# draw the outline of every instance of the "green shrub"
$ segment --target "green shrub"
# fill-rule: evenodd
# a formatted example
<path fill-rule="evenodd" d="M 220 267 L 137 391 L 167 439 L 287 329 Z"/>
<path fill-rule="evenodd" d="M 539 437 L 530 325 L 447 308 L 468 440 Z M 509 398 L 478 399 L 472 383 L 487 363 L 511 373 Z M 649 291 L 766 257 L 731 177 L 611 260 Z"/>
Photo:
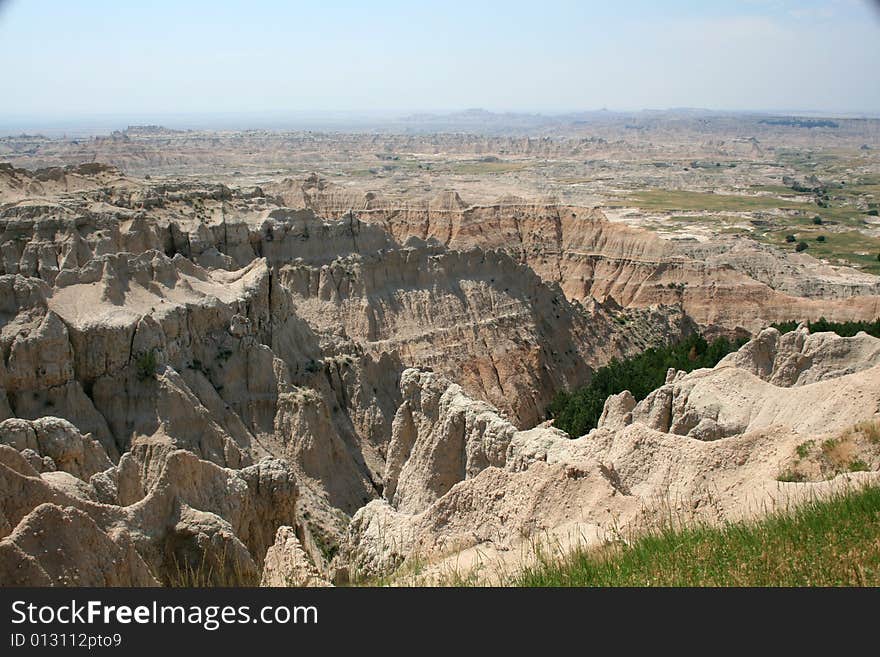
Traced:
<path fill-rule="evenodd" d="M 814 322 L 805 322 L 811 333 L 816 332 L 832 332 L 836 333 L 842 337 L 854 337 L 858 332 L 863 331 L 875 337 L 880 338 L 880 318 L 872 322 L 866 321 L 851 321 L 839 323 L 835 322 L 829 322 L 823 317 Z M 770 325 L 783 333 L 787 333 L 797 328 L 799 322 L 795 321 L 782 322 L 776 323 Z"/>
<path fill-rule="evenodd" d="M 868 465 L 864 460 L 857 458 L 850 462 L 848 468 L 850 472 L 860 472 L 869 470 Z"/>
<path fill-rule="evenodd" d="M 140 354 L 135 361 L 137 378 L 142 381 L 153 377 L 156 373 L 158 366 L 155 350 L 150 350 Z"/>
<path fill-rule="evenodd" d="M 795 249 L 797 252 L 801 252 L 806 250 L 807 248 L 808 250 L 808 245 L 805 241 L 801 241 L 796 245 Z"/>
<path fill-rule="evenodd" d="M 797 446 L 796 451 L 797 455 L 801 458 L 804 458 L 808 455 L 815 443 L 813 440 L 809 440 Z"/>
<path fill-rule="evenodd" d="M 827 454 L 836 448 L 840 443 L 839 438 L 830 438 L 822 442 L 821 448 L 823 452 Z"/>

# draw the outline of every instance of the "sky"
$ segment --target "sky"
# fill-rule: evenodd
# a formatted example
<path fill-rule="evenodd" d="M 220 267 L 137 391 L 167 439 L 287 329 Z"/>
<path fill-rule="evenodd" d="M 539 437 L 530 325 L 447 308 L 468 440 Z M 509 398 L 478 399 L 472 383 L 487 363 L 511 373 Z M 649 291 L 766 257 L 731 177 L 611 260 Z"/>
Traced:
<path fill-rule="evenodd" d="M 0 0 L 0 118 L 208 113 L 373 112 L 452 111 L 469 108 L 550 113 L 604 108 L 626 110 L 690 107 L 713 109 L 877 113 L 880 109 L 880 3 L 867 0 L 688 0 L 595 2 L 580 0 L 426 2 L 375 0 L 369 2 L 253 0 L 246 1 L 160 0 L 132 3 L 115 0 Z"/>

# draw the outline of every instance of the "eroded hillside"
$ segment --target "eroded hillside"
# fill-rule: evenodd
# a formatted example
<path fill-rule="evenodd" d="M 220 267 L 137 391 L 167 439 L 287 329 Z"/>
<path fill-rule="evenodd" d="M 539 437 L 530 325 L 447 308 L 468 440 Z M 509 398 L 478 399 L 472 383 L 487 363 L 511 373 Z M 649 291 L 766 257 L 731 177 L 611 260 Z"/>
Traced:
<path fill-rule="evenodd" d="M 672 489 L 707 504 L 706 490 L 730 477 L 731 499 L 719 507 L 718 518 L 743 510 L 741 495 L 755 495 L 754 482 L 775 482 L 776 468 L 801 436 L 839 430 L 875 415 L 879 396 L 872 339 L 815 346 L 793 381 L 758 359 L 773 336 L 765 333 L 716 369 L 676 378 L 638 405 L 613 397 L 597 434 L 576 440 L 540 424 L 555 392 L 586 383 L 594 368 L 695 330 L 743 333 L 788 318 L 871 319 L 880 314 L 876 276 L 763 251 L 759 260 L 735 248 L 692 254 L 646 231 L 608 222 L 598 210 L 508 198 L 493 205 L 468 206 L 454 193 L 401 206 L 376 197 L 356 197 L 315 176 L 252 187 L 133 178 L 102 164 L 42 170 L 0 167 L 0 414 L 2 577 L 4 584 L 178 584 L 206 563 L 209 583 L 304 582 L 388 573 L 414 555 L 440 557 L 451 549 L 509 549 L 526 535 L 579 523 L 599 531 L 613 517 L 632 517 L 645 500 Z M 706 483 L 673 488 L 699 470 Z M 60 561 L 50 553 L 56 548 L 71 556 Z M 43 534 L 53 534 L 48 557 Z"/>

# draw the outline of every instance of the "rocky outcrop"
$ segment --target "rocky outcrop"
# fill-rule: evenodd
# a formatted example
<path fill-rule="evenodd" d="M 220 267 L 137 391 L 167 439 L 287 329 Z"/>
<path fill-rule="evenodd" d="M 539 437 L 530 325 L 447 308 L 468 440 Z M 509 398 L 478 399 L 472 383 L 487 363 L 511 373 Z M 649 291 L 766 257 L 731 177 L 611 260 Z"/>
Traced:
<path fill-rule="evenodd" d="M 732 367 L 719 365 L 715 370 L 697 371 L 655 390 L 632 410 L 632 421 L 665 432 L 708 440 L 760 430 L 778 424 L 808 434 L 839 430 L 874 412 L 870 401 L 865 409 L 866 400 L 872 400 L 880 387 L 880 370 L 871 369 L 860 373 L 787 389 L 764 382 L 748 372 Z"/>
<path fill-rule="evenodd" d="M 10 536 L 0 542 L 0 586 L 90 586 L 94 587 L 115 586 L 157 586 L 158 582 L 137 552 L 114 541 L 102 531 L 88 514 L 74 507 L 63 507 L 50 503 L 43 503 L 27 515 Z"/>
<path fill-rule="evenodd" d="M 521 425 L 532 425 L 541 419 L 546 406 L 558 390 L 585 382 L 589 374 L 588 365 L 597 366 L 617 354 L 626 353 L 652 333 L 660 340 L 661 328 L 644 319 L 634 320 L 630 331 L 620 331 L 612 312 L 597 306 L 591 314 L 568 302 L 557 287 L 546 285 L 528 269 L 516 264 L 506 255 L 481 251 L 451 252 L 436 248 L 408 248 L 371 256 L 354 256 L 319 267 L 287 265 L 279 269 L 279 285 L 288 291 L 297 311 L 320 336 L 354 340 L 376 359 L 384 353 L 396 353 L 404 365 L 435 369 L 448 376 L 454 376 L 468 393 L 503 408 Z M 689 330 L 686 322 L 673 312 L 662 321 L 670 336 Z"/>
<path fill-rule="evenodd" d="M 679 248 L 649 232 L 606 221 L 601 211 L 555 205 L 495 205 L 442 212 L 389 209 L 368 209 L 357 213 L 362 220 L 382 224 L 401 242 L 414 235 L 424 239 L 432 238 L 452 248 L 502 249 L 530 267 L 545 280 L 558 283 L 568 299 L 585 302 L 589 299 L 612 300 L 630 309 L 655 305 L 678 305 L 704 329 L 756 331 L 773 322 L 791 320 L 817 320 L 821 315 L 833 321 L 868 320 L 880 315 L 880 283 L 875 276 L 843 267 L 829 267 L 803 255 L 796 267 L 780 255 L 750 248 L 734 249 L 707 258 L 704 254 L 684 255 Z M 750 267 L 751 255 L 758 255 L 764 267 Z"/>
<path fill-rule="evenodd" d="M 141 187 L 128 182 L 101 189 L 100 212 L 89 194 L 68 198 L 60 209 L 29 201 L 10 204 L 0 209 L 4 272 L 53 284 L 50 307 L 63 320 L 44 329 L 56 331 L 60 346 L 69 330 L 79 361 L 73 363 L 77 380 L 101 389 L 106 378 L 97 363 L 82 362 L 84 352 L 102 351 L 90 336 L 98 324 L 115 326 L 113 337 L 104 331 L 99 339 L 116 341 L 117 360 L 132 349 L 123 345 L 142 314 L 149 314 L 162 327 L 159 333 L 148 319 L 140 328 L 146 341 L 161 342 L 161 332 L 184 336 L 192 313 L 203 316 L 202 307 L 218 303 L 247 319 L 256 340 L 274 350 L 290 368 L 295 361 L 318 362 L 328 341 L 351 340 L 376 359 L 396 353 L 404 366 L 433 367 L 455 377 L 468 393 L 501 407 L 522 424 L 536 424 L 556 390 L 584 382 L 592 366 L 692 330 L 680 311 L 648 305 L 622 320 L 618 306 L 613 311 L 585 296 L 581 305 L 571 303 L 549 277 L 536 278 L 530 262 L 520 263 L 522 253 L 509 251 L 502 240 L 476 239 L 494 232 L 541 247 L 554 237 L 558 227 L 543 216 L 558 217 L 558 209 L 548 206 L 507 206 L 493 218 L 478 213 L 461 225 L 436 226 L 428 216 L 425 231 L 399 230 L 396 222 L 363 221 L 349 212 L 340 213 L 315 201 L 324 183 L 318 179 L 306 184 L 305 210 L 279 207 L 261 192 L 171 183 Z M 308 353 L 286 354 L 279 343 L 296 342 L 285 335 L 291 312 L 303 320 L 315 336 Z M 453 192 L 426 204 L 431 217 L 470 212 Z M 255 299 L 262 316 L 240 312 L 233 299 L 252 299 L 265 293 L 268 297 Z M 117 426 L 86 428 L 103 442 L 127 429 Z M 77 406 L 88 406 L 73 384 L 60 402 Z M 326 207 L 333 221 L 316 216 L 314 207 Z M 178 346 L 168 362 L 180 371 L 174 355 L 186 356 Z M 211 354 L 193 355 L 192 361 L 209 362 Z M 444 234 L 450 230 L 457 236 L 451 243 Z M 56 413 L 68 417 L 80 408 Z M 111 372 L 122 364 L 110 359 Z"/>
<path fill-rule="evenodd" d="M 4 494 L 0 509 L 6 530 L 0 548 L 22 554 L 28 573 L 37 578 L 32 584 L 47 583 L 39 574 L 49 567 L 41 561 L 46 558 L 33 552 L 33 538 L 63 515 L 70 520 L 59 540 L 75 542 L 77 534 L 82 534 L 86 545 L 106 545 L 111 555 L 127 554 L 125 567 L 135 569 L 128 574 L 121 570 L 119 583 L 145 583 L 140 563 L 146 564 L 150 575 L 166 584 L 254 584 L 267 549 L 274 541 L 276 528 L 296 523 L 297 489 L 293 473 L 285 462 L 269 458 L 242 470 L 225 469 L 198 458 L 188 451 L 173 450 L 155 453 L 161 463 L 139 462 L 118 466 L 92 477 L 89 485 L 72 486 L 55 472 L 39 473 L 14 449 L 4 446 L 0 452 L 0 490 Z M 52 584 L 101 585 L 101 577 L 110 578 L 105 570 L 96 571 L 94 563 L 78 558 L 75 550 L 60 571 L 48 573 Z M 151 484 L 149 469 L 160 470 Z M 129 491 L 143 489 L 140 496 Z"/>
<path fill-rule="evenodd" d="M 636 400 L 627 389 L 619 393 L 608 397 L 605 402 L 602 413 L 597 424 L 597 428 L 611 430 L 611 431 L 618 430 L 632 423 L 633 419 L 633 411 L 637 404 Z"/>
<path fill-rule="evenodd" d="M 714 369 L 698 370 L 689 374 L 670 371 L 666 383 L 637 404 L 627 392 L 607 398 L 598 429 L 613 430 L 638 422 L 659 431 L 705 440 L 711 440 L 765 429 L 778 424 L 806 434 L 840 430 L 877 410 L 874 400 L 880 377 L 880 340 L 863 333 L 851 338 L 842 338 L 833 333 L 811 333 L 804 327 L 783 335 L 773 328 L 766 329 L 737 351 L 727 355 Z"/>
<path fill-rule="evenodd" d="M 846 488 L 854 482 L 880 482 L 877 472 L 829 473 L 827 481 L 806 484 L 786 483 L 778 480 L 807 444 L 815 445 L 830 437 L 849 435 L 850 427 L 880 422 L 880 365 L 858 367 L 866 336 L 850 344 L 854 373 L 833 375 L 827 363 L 840 364 L 835 355 L 815 360 L 817 381 L 788 382 L 784 387 L 762 380 L 749 370 L 770 333 L 764 333 L 719 366 L 686 374 L 671 372 L 667 383 L 638 404 L 627 391 L 608 399 L 599 428 L 575 440 L 547 425 L 504 435 L 507 445 L 503 463 L 491 463 L 463 478 L 430 503 L 407 508 L 378 499 L 364 507 L 352 519 L 341 557 L 355 577 L 369 578 L 398 571 L 405 580 L 408 563 L 420 563 L 421 583 L 443 581 L 453 569 L 456 577 L 493 568 L 516 570 L 533 557 L 536 544 L 547 540 L 554 550 L 604 541 L 674 513 L 713 522 L 736 519 Z M 433 423 L 423 435 L 434 439 L 422 444 L 422 451 L 446 453 L 445 435 Z M 834 345 L 837 341 L 826 334 L 811 335 L 801 328 L 799 343 Z M 487 427 L 503 426 L 502 420 L 478 403 L 472 402 L 475 411 L 485 415 Z M 466 408 L 469 402 L 459 398 L 456 405 Z M 431 392 L 431 379 L 421 380 Z M 872 451 L 871 463 L 880 463 Z"/>
<path fill-rule="evenodd" d="M 52 417 L 43 417 L 33 421 L 11 418 L 0 423 L 0 442 L 29 455 L 29 462 L 33 465 L 39 465 L 38 471 L 62 471 L 87 482 L 94 475 L 109 468 L 113 465 L 102 446 L 88 434 L 84 436 L 68 421 Z"/>
<path fill-rule="evenodd" d="M 464 395 L 460 387 L 432 373 L 409 369 L 401 375 L 402 402 L 394 418 L 386 465 L 384 497 L 397 509 L 409 513 L 420 511 L 446 493 L 455 484 L 478 473 L 487 467 L 504 465 L 507 447 L 516 430 L 514 426 L 498 416 L 497 410 L 487 404 L 476 402 Z"/>
<path fill-rule="evenodd" d="M 870 368 L 880 363 L 880 340 L 862 332 L 852 337 L 842 337 L 830 332 L 811 333 L 802 325 L 797 330 L 782 334 L 774 328 L 765 329 L 740 350 L 728 355 L 722 362 L 750 372 L 769 382 L 779 386 L 795 386 L 833 378 Z"/>
<path fill-rule="evenodd" d="M 286 526 L 278 528 L 275 542 L 269 549 L 266 554 L 260 586 L 277 587 L 320 587 L 333 586 L 317 570 L 303 549 L 292 527 Z"/>
<path fill-rule="evenodd" d="M 575 305 L 507 255 L 474 249 L 461 253 L 416 240 L 403 247 L 386 231 L 348 216 L 327 222 L 310 211 L 269 207 L 261 196 L 220 187 L 197 191 L 180 184 L 146 188 L 103 180 L 93 188 L 65 192 L 64 205 L 24 199 L 2 206 L 3 252 L 0 398 L 1 436 L 10 450 L 4 477 L 4 535 L 8 536 L 43 502 L 87 514 L 99 532 L 143 561 L 156 580 L 166 584 L 256 582 L 278 525 L 295 527 L 312 562 L 326 573 L 352 512 L 385 494 L 407 509 L 425 506 L 489 464 L 501 464 L 512 425 L 501 421 L 498 438 L 485 438 L 483 417 L 459 410 L 455 398 L 470 393 L 500 403 L 518 422 L 535 423 L 555 390 L 587 380 L 591 366 L 691 328 L 681 314 L 658 308 L 632 315 L 624 331 L 616 307 Z M 434 408 L 401 373 L 411 364 L 458 374 L 465 387 Z M 434 473 L 428 445 L 443 434 L 463 468 Z M 241 210 L 234 220 L 186 215 L 187 205 Z M 452 197 L 438 200 L 440 210 L 462 206 Z M 406 412 L 419 429 L 407 436 Z M 278 484 L 286 471 L 299 485 Z M 280 491 L 268 506 L 259 501 L 276 489 Z"/>
<path fill-rule="evenodd" d="M 750 239 L 735 238 L 730 240 L 718 240 L 706 242 L 681 241 L 673 246 L 677 254 L 693 259 L 703 261 L 710 267 L 732 269 L 789 296 L 810 298 L 843 299 L 851 296 L 880 294 L 880 281 L 877 276 L 848 267 L 829 264 L 804 253 L 785 253 L 776 248 Z"/>

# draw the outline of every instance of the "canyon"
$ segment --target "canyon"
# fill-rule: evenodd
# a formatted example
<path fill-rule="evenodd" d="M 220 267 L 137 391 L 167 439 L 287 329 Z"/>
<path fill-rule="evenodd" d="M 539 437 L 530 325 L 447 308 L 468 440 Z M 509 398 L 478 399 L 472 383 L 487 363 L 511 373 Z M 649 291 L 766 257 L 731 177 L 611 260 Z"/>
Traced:
<path fill-rule="evenodd" d="M 215 151 L 202 151 L 205 135 L 142 130 L 91 142 L 41 140 L 27 156 L 18 151 L 0 169 L 0 579 L 3 585 L 322 585 L 381 581 L 436 584 L 471 575 L 501 584 L 544 541 L 566 546 L 601 544 L 623 529 L 635 529 L 672 506 L 683 515 L 717 523 L 878 480 L 880 451 L 865 435 L 880 418 L 880 340 L 863 333 L 847 338 L 800 328 L 782 335 L 771 323 L 872 320 L 880 316 L 880 278 L 864 266 L 792 251 L 740 234 L 681 240 L 614 217 L 614 208 L 534 193 L 510 194 L 503 183 L 489 199 L 485 182 L 462 189 L 371 188 L 311 171 L 233 176 L 225 147 L 234 138 L 253 145 L 255 135 L 218 135 Z M 546 409 L 557 393 L 586 384 L 598 368 L 694 333 L 748 340 L 712 369 L 669 373 L 665 384 L 641 401 L 626 392 L 609 397 L 599 426 L 586 436 L 569 436 L 548 422 Z M 497 137 L 363 137 L 334 143 L 368 158 L 387 146 L 474 156 L 572 157 L 612 142 Z M 866 471 L 840 472 L 818 455 L 798 458 L 801 444 L 842 438 Z M 181 178 L 172 168 L 212 166 L 221 172 Z M 271 135 L 262 141 L 283 154 L 293 146 Z M 737 142 L 751 158 L 765 157 L 753 142 Z M 7 152 L 31 139 L 6 139 Z M 779 480 L 794 467 L 799 481 Z M 183 143 L 175 155 L 167 140 Z"/>

